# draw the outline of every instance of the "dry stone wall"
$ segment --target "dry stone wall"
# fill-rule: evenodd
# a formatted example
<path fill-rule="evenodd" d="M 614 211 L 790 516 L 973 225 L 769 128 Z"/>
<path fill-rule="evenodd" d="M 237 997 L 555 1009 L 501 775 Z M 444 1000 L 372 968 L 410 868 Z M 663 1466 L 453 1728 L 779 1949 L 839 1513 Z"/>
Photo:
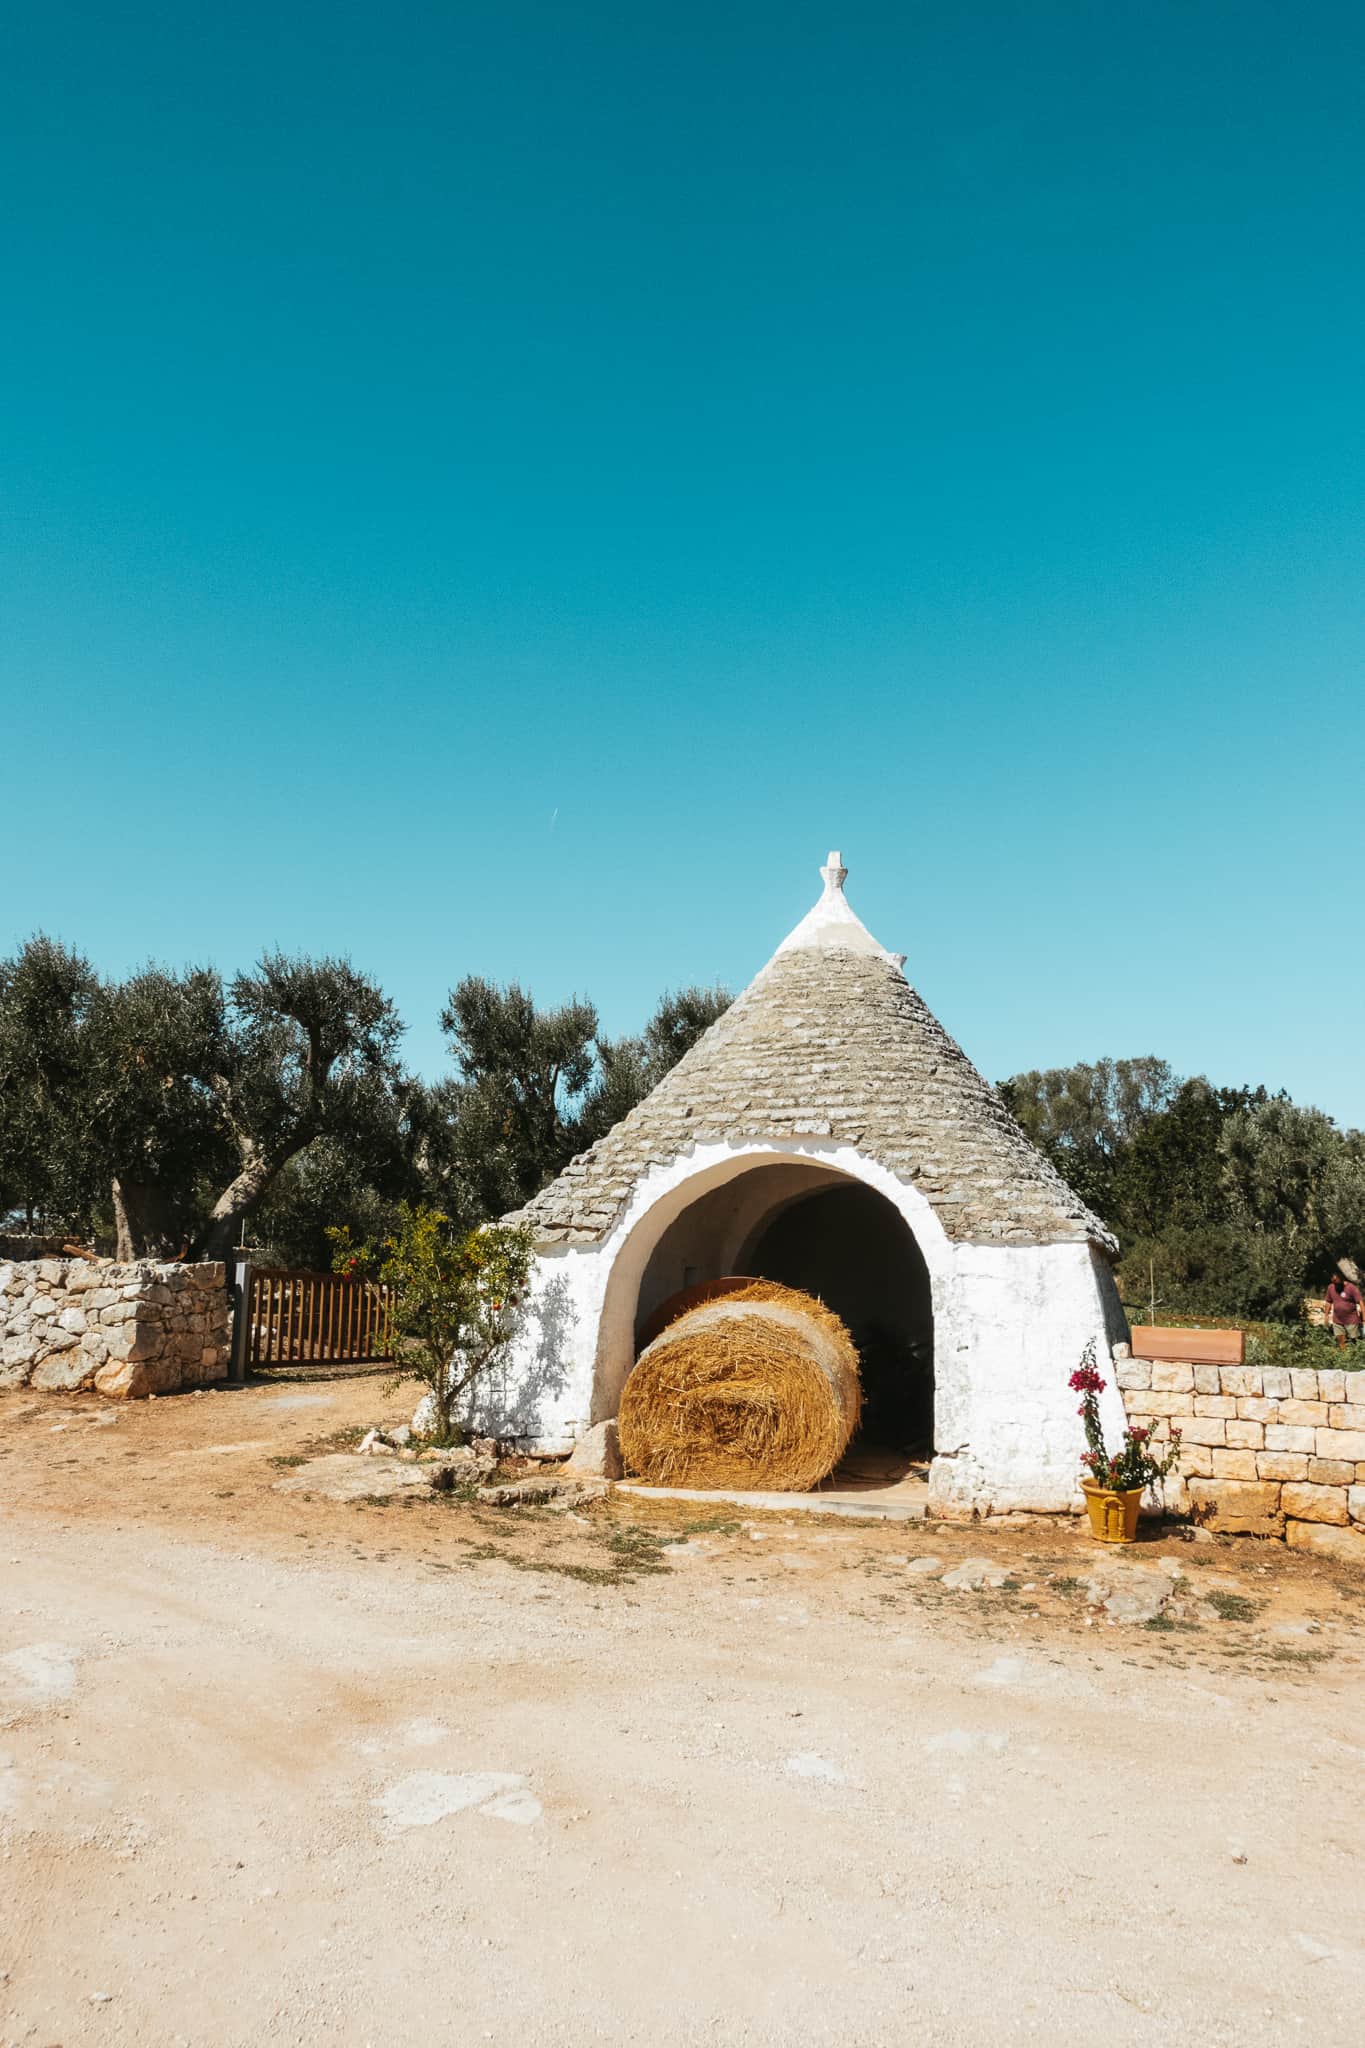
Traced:
<path fill-rule="evenodd" d="M 183 1265 L 144 1261 L 125 1263 L 69 1258 L 0 1263 L 0 1388 L 30 1387 L 48 1392 L 88 1389 L 113 1398 L 135 1398 L 207 1383 L 227 1376 L 230 1338 L 230 1315 L 222 1263 Z"/>
<path fill-rule="evenodd" d="M 1229 1366 L 1127 1359 L 1117 1360 L 1117 1376 L 1129 1420 L 1150 1427 L 1158 1440 L 1168 1440 L 1172 1426 L 1179 1428 L 1183 1441 L 1179 1506 L 1217 1530 L 1282 1537 L 1290 1543 L 1365 1558 L 1365 1371 Z"/>

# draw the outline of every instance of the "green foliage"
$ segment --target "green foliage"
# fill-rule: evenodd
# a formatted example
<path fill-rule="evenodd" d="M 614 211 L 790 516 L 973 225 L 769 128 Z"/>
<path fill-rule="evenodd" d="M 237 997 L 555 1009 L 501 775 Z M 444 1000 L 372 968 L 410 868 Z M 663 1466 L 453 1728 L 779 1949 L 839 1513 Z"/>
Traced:
<path fill-rule="evenodd" d="M 354 1243 L 348 1226 L 330 1228 L 334 1270 L 345 1274 L 372 1273 L 391 1288 L 391 1312 L 399 1372 L 426 1385 L 432 1397 L 435 1416 L 433 1439 L 442 1444 L 452 1441 L 455 1412 L 464 1394 L 498 1361 L 517 1326 L 529 1275 L 534 1242 L 526 1228 L 493 1224 L 460 1231 L 443 1212 L 426 1205 L 401 1204 L 396 1230 L 377 1248 Z"/>
<path fill-rule="evenodd" d="M 17 1212 L 27 1223 L 78 1229 L 89 1225 L 95 1189 L 102 1192 L 91 1120 L 91 1092 L 87 1076 L 87 1033 L 93 1008 L 99 997 L 99 980 L 87 961 L 58 942 L 39 936 L 28 942 L 14 958 L 0 963 L 0 1217 Z"/>
<path fill-rule="evenodd" d="M 542 1011 L 524 990 L 469 977 L 454 989 L 442 1017 L 457 1061 L 456 1076 L 429 1088 L 403 1072 L 397 1057 L 401 1021 L 380 988 L 343 959 L 297 959 L 274 953 L 228 983 L 214 970 L 147 967 L 123 981 L 102 980 L 83 957 L 40 935 L 0 965 L 0 1221 L 13 1214 L 27 1227 L 112 1239 L 120 1254 L 224 1257 L 246 1228 L 281 1261 L 306 1267 L 328 1263 L 327 1226 L 347 1223 L 357 1238 L 376 1240 L 397 1230 L 399 1203 L 433 1202 L 465 1229 L 519 1206 L 646 1095 L 729 1003 L 725 991 L 688 988 L 665 996 L 639 1036 L 608 1040 L 585 1000 Z"/>
<path fill-rule="evenodd" d="M 1365 1252 L 1365 1136 L 1339 1130 L 1328 1116 L 1257 1088 L 1217 1089 L 1201 1076 L 1177 1082 L 1164 1062 L 1147 1057 L 1022 1074 L 1003 1084 L 1001 1092 L 1021 1124 L 1121 1240 L 1120 1288 L 1131 1313 L 1149 1315 L 1154 1294 L 1158 1320 L 1186 1315 L 1293 1325 L 1300 1320 L 1305 1293 L 1320 1290 L 1339 1256 Z"/>
<path fill-rule="evenodd" d="M 1254 1620 L 1260 1610 L 1259 1605 L 1243 1595 L 1215 1588 L 1204 1593 L 1203 1597 L 1221 1619 L 1236 1622 L 1249 1622 Z"/>
<path fill-rule="evenodd" d="M 1365 1369 L 1365 1344 L 1358 1342 L 1343 1349 L 1337 1348 L 1331 1329 L 1311 1325 L 1301 1320 L 1296 1322 L 1247 1322 L 1245 1355 L 1247 1364 L 1295 1368 L 1351 1370 Z"/>
<path fill-rule="evenodd" d="M 343 960 L 308 961 L 270 955 L 227 988 L 214 970 L 146 968 L 122 982 L 104 982 L 77 956 L 39 936 L 0 967 L 0 1148 L 3 1207 L 84 1232 L 113 1214 L 120 1253 L 224 1257 L 242 1220 L 258 1206 L 287 1164 L 319 1139 L 333 1138 L 358 1160 L 391 1151 L 402 1080 L 395 1054 L 400 1022 L 383 992 Z"/>
<path fill-rule="evenodd" d="M 469 976 L 453 989 L 440 1019 L 457 1063 L 458 1077 L 442 1091 L 450 1141 L 447 1170 L 453 1182 L 453 1213 L 473 1219 L 502 1213 L 527 1201 L 574 1152 L 574 1116 L 593 1079 L 598 1018 L 594 1006 L 576 998 L 557 1008 L 542 1011 L 518 984 L 502 989 L 477 976 Z"/>
<path fill-rule="evenodd" d="M 1198 1233 L 1225 1210 L 1219 1140 L 1230 1116 L 1265 1098 L 1265 1090 L 1216 1089 L 1200 1076 L 1180 1083 L 1165 1103 L 1137 1119 L 1128 1134 L 1116 1143 L 1113 1177 L 1113 1208 L 1130 1231 Z"/>
<path fill-rule="evenodd" d="M 660 1082 L 730 1006 L 732 999 L 727 989 L 692 987 L 666 992 L 640 1035 L 614 1041 L 598 1040 L 598 1072 L 581 1106 L 574 1127 L 575 1150 L 583 1149 L 604 1135 Z"/>
<path fill-rule="evenodd" d="M 602 1035 L 595 1006 L 577 998 L 557 1008 L 539 1009 L 530 994 L 515 983 L 504 990 L 478 977 L 466 977 L 452 990 L 441 1019 L 457 1065 L 457 1076 L 429 1092 L 424 1155 L 430 1189 L 450 1214 L 468 1223 L 521 1207 L 569 1162 L 637 1104 L 728 1006 L 727 992 L 692 988 L 665 995 L 640 1037 L 612 1041 Z"/>
<path fill-rule="evenodd" d="M 421 1181 L 411 1153 L 407 1119 L 400 1113 L 373 1135 L 373 1144 L 350 1146 L 337 1137 L 321 1137 L 285 1164 L 249 1223 L 254 1256 L 261 1262 L 308 1270 L 326 1270 L 332 1263 L 333 1249 L 328 1237 L 328 1228 L 342 1222 L 360 1242 L 379 1242 L 396 1228 L 400 1201 L 420 1199 Z"/>
<path fill-rule="evenodd" d="M 1032 1141 L 1052 1158 L 1075 1191 L 1103 1216 L 1114 1210 L 1114 1175 L 1126 1149 L 1142 1125 L 1168 1105 L 1176 1086 L 1168 1063 L 1153 1056 L 1130 1059 L 1105 1059 L 1072 1067 L 1022 1073 L 1001 1084 L 1003 1099 Z"/>

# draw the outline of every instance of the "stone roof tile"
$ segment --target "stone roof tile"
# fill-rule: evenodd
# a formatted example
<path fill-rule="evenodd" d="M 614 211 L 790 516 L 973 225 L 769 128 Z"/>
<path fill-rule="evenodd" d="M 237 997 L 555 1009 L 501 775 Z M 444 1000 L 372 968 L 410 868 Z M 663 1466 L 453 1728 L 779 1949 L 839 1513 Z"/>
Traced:
<path fill-rule="evenodd" d="M 609 1231 L 646 1169 L 669 1163 L 707 1134 L 739 1143 L 784 1135 L 812 1135 L 851 1145 L 924 1193 L 952 1239 L 1037 1244 L 1089 1240 L 1113 1254 L 1116 1241 L 1025 1136 L 998 1096 L 907 983 L 893 955 L 826 944 L 784 947 L 649 1096 L 520 1212 L 542 1243 L 599 1241 Z M 792 1059 L 797 1039 L 818 1045 L 819 1087 L 799 1085 L 817 1066 Z"/>

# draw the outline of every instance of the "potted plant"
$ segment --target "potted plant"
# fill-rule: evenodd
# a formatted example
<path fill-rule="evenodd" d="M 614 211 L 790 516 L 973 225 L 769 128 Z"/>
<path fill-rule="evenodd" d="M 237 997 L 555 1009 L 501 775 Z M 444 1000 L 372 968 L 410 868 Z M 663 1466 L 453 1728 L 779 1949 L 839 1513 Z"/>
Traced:
<path fill-rule="evenodd" d="M 1161 1459 L 1154 1454 L 1150 1430 L 1130 1424 L 1124 1430 L 1121 1451 L 1111 1457 L 1105 1443 L 1097 1401 L 1106 1384 L 1096 1369 L 1093 1339 L 1085 1349 L 1080 1366 L 1070 1379 L 1070 1388 L 1083 1396 L 1078 1412 L 1083 1422 L 1088 1447 L 1080 1459 L 1087 1472 L 1081 1481 L 1093 1538 L 1104 1543 L 1132 1543 L 1135 1539 L 1142 1494 L 1150 1487 L 1161 1490 L 1166 1476 L 1179 1465 L 1181 1432 L 1172 1426 L 1167 1454 Z"/>

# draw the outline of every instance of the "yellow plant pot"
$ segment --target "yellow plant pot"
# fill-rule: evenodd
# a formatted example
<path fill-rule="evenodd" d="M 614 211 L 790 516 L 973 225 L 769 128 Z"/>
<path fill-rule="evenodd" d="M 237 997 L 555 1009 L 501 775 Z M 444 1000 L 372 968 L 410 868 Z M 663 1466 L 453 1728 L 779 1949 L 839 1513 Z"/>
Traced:
<path fill-rule="evenodd" d="M 1135 1541 L 1143 1489 L 1139 1488 L 1119 1492 L 1103 1488 L 1089 1480 L 1082 1480 L 1081 1484 L 1087 1507 L 1092 1535 L 1095 1540 L 1106 1543 L 1125 1544 Z"/>

